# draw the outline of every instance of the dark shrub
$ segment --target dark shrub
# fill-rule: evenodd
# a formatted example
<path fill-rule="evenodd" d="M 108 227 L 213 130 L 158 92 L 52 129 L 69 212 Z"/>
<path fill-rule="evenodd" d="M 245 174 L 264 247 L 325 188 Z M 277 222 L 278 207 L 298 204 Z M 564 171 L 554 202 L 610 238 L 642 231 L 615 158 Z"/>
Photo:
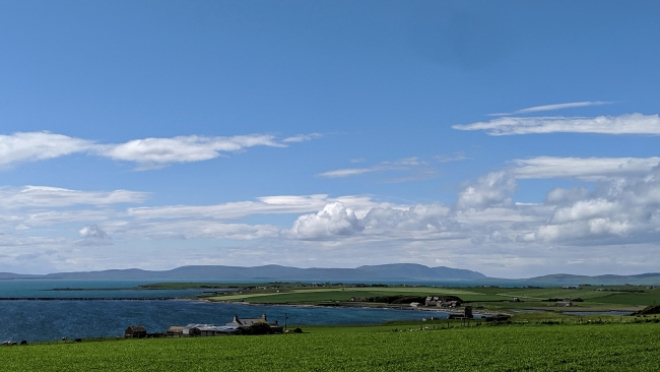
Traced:
<path fill-rule="evenodd" d="M 266 323 L 261 322 L 259 323 L 255 323 L 250 326 L 248 331 L 247 334 L 256 335 L 258 335 L 271 334 L 272 332 L 270 325 Z"/>
<path fill-rule="evenodd" d="M 302 329 L 298 327 L 296 328 L 291 332 L 296 333 L 303 333 Z"/>

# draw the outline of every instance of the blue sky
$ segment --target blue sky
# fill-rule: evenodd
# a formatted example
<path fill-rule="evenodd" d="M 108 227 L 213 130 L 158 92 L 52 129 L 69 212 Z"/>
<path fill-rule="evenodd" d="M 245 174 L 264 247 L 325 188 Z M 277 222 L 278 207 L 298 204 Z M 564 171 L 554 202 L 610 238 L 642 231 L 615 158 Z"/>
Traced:
<path fill-rule="evenodd" d="M 466 268 L 501 277 L 522 277 L 557 272 L 595 274 L 657 271 L 660 230 L 659 108 L 660 6 L 654 2 L 570 1 L 534 2 L 402 2 L 98 1 L 0 2 L 0 212 L 0 271 L 36 273 L 135 267 L 162 270 L 188 264 L 258 265 L 271 263 L 304 267 L 353 267 L 365 264 L 408 262 Z"/>

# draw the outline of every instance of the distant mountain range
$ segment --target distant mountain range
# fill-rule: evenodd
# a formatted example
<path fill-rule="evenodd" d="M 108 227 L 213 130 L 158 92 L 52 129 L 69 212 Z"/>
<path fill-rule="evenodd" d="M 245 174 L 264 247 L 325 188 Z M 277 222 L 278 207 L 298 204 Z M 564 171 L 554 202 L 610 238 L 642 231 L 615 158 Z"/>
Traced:
<path fill-rule="evenodd" d="M 81 280 L 160 280 L 229 281 L 344 281 L 348 282 L 365 281 L 454 281 L 467 280 L 471 281 L 485 279 L 485 275 L 474 271 L 444 267 L 429 267 L 417 264 L 385 264 L 387 265 L 364 266 L 356 268 L 310 268 L 306 269 L 276 265 L 270 265 L 251 267 L 219 266 L 186 266 L 164 271 L 152 271 L 137 269 L 110 270 L 87 272 L 74 272 L 56 273 L 44 275 L 25 275 L 9 273 L 0 273 L 0 279 L 58 279 Z"/>
<path fill-rule="evenodd" d="M 9 273 L 0 273 L 0 279 L 48 279 L 93 280 L 198 281 L 270 282 L 275 281 L 334 282 L 382 282 L 386 283 L 403 282 L 455 282 L 459 284 L 520 286 L 524 285 L 545 286 L 561 286 L 585 284 L 596 285 L 621 285 L 625 284 L 642 285 L 651 285 L 660 284 L 660 273 L 650 273 L 626 276 L 615 275 L 585 276 L 565 274 L 556 274 L 524 279 L 510 279 L 490 278 L 481 273 L 475 271 L 445 267 L 429 267 L 418 264 L 386 264 L 382 265 L 361 266 L 356 268 L 300 268 L 272 265 L 245 267 L 210 265 L 202 266 L 186 266 L 164 271 L 153 271 L 138 269 L 121 269 L 85 272 L 67 272 L 42 275 L 29 275 Z"/>

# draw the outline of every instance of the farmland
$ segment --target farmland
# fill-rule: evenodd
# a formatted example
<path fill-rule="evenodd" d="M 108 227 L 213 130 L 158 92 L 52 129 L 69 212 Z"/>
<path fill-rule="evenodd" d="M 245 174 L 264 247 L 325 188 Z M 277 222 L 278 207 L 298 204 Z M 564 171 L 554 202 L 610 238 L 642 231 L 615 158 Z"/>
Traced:
<path fill-rule="evenodd" d="M 404 296 L 412 298 L 431 296 L 457 296 L 466 304 L 487 311 L 513 311 L 521 309 L 553 311 L 609 311 L 635 311 L 660 302 L 660 290 L 654 287 L 638 286 L 585 286 L 566 288 L 555 287 L 545 288 L 470 287 L 405 286 L 401 285 L 390 286 L 348 285 L 310 285 L 278 283 L 276 286 L 263 285 L 238 289 L 234 292 L 218 293 L 204 297 L 207 301 L 230 302 L 239 302 L 259 304 L 313 305 L 326 306 L 350 306 L 407 307 L 408 303 L 395 305 L 363 300 L 391 296 Z M 571 299 L 573 303 L 570 309 L 558 308 L 555 303 L 557 299 Z"/>
<path fill-rule="evenodd" d="M 420 324 L 394 324 L 366 327 L 308 327 L 303 334 L 168 339 L 110 340 L 95 342 L 44 344 L 0 348 L 0 371 L 87 371 L 94 370 L 117 371 L 148 371 L 181 370 L 200 371 L 223 370 L 258 371 L 269 370 L 314 371 L 422 371 L 451 369 L 457 371 L 619 371 L 623 370 L 656 371 L 660 349 L 660 323 L 618 323 L 613 319 L 605 324 L 572 322 L 561 325 L 536 325 L 532 317 L 525 322 L 499 326 L 482 326 L 443 328 L 441 323 L 431 329 L 422 331 Z"/>

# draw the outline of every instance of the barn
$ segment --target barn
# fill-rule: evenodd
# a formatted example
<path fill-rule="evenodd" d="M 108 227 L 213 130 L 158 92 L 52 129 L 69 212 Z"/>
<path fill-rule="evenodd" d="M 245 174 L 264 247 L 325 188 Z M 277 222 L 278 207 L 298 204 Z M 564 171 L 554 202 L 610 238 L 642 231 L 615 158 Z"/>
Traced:
<path fill-rule="evenodd" d="M 125 331 L 124 338 L 146 338 L 147 336 L 147 332 L 144 326 L 140 325 L 133 325 L 128 327 Z"/>

